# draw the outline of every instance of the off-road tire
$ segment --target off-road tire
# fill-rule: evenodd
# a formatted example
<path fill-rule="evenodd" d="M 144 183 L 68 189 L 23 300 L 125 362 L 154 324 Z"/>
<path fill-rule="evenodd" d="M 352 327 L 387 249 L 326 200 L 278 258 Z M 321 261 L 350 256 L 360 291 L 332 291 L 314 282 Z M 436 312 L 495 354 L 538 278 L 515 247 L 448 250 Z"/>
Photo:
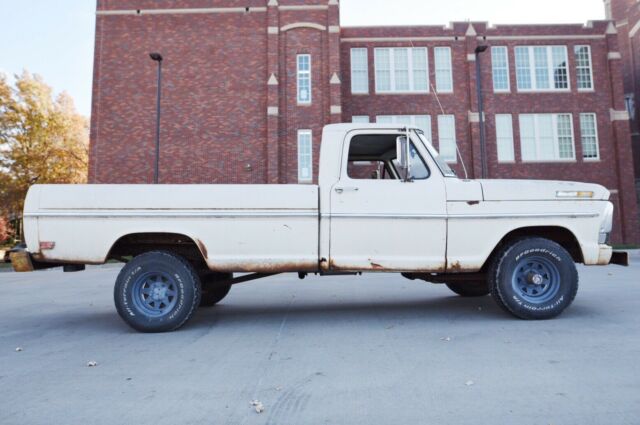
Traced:
<path fill-rule="evenodd" d="M 507 312 L 519 318 L 527 320 L 544 320 L 553 318 L 561 314 L 574 301 L 578 288 L 578 275 L 574 260 L 571 256 L 562 246 L 548 239 L 531 237 L 516 240 L 502 248 L 493 259 L 488 271 L 490 291 L 492 296 L 499 306 Z M 546 275 L 554 278 L 549 280 L 549 290 L 542 285 L 535 285 L 527 279 L 521 278 L 524 274 L 528 276 L 540 274 L 544 283 Z M 528 270 L 536 270 L 529 274 Z M 541 288 L 536 294 L 537 287 Z M 529 285 L 535 289 L 528 289 Z M 538 266 L 534 265 L 539 262 Z"/>
<path fill-rule="evenodd" d="M 115 305 L 119 315 L 129 326 L 141 332 L 150 333 L 172 331 L 181 327 L 193 316 L 200 302 L 201 292 L 200 279 L 191 264 L 181 256 L 165 251 L 151 251 L 135 257 L 123 267 L 116 280 L 114 292 Z M 175 295 L 165 295 L 167 301 L 164 310 L 159 306 L 156 311 L 148 304 L 149 296 L 145 292 L 151 292 L 149 286 L 151 280 L 151 287 L 155 283 L 169 285 L 163 293 L 160 287 L 160 294 L 167 294 L 174 293 Z M 154 282 L 152 276 L 159 276 Z M 166 279 L 170 284 L 161 282 Z"/>

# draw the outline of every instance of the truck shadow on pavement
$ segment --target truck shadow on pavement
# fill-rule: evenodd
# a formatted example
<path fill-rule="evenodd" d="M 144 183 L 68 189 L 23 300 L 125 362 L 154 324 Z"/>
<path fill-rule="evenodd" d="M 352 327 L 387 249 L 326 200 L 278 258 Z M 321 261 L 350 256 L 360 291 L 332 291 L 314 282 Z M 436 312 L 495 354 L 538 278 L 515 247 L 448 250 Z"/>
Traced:
<path fill-rule="evenodd" d="M 232 296 L 215 307 L 200 308 L 192 320 L 184 326 L 184 331 L 219 327 L 240 328 L 257 328 L 277 326 L 286 319 L 288 324 L 316 326 L 321 325 L 348 325 L 353 329 L 362 328 L 411 325 L 476 323 L 480 322 L 512 324 L 535 323 L 515 319 L 501 310 L 490 297 L 468 299 L 452 296 L 419 300 L 339 301 L 313 301 L 308 298 L 297 300 L 293 298 L 286 300 L 260 303 L 243 300 L 233 301 Z M 135 333 L 118 316 L 115 310 L 101 307 L 99 311 L 89 310 L 58 312 L 42 312 L 21 318 L 21 328 L 27 330 L 21 334 L 43 335 L 48 332 L 106 334 L 126 332 Z M 579 305 L 574 305 L 553 321 L 579 319 L 598 316 L 598 312 Z"/>
<path fill-rule="evenodd" d="M 489 296 L 475 299 L 466 299 L 455 296 L 415 300 L 399 300 L 393 301 L 383 300 L 371 302 L 344 301 L 338 302 L 315 302 L 306 300 L 298 302 L 265 304 L 252 302 L 233 303 L 232 299 L 212 308 L 201 308 L 187 326 L 192 328 L 216 325 L 250 325 L 258 322 L 281 321 L 286 315 L 288 323 L 307 324 L 316 324 L 336 322 L 350 322 L 353 327 L 366 326 L 375 321 L 389 323 L 400 321 L 404 324 L 438 322 L 488 322 L 527 323 L 524 321 L 515 319 L 500 309 Z M 555 320 L 572 319 L 593 315 L 594 313 L 575 304 Z"/>

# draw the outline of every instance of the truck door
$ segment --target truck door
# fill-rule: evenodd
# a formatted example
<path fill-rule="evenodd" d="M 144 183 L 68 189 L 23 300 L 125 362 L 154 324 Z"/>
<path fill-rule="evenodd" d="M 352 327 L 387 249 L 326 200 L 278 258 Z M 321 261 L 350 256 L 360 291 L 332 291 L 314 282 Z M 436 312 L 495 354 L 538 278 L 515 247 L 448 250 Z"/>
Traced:
<path fill-rule="evenodd" d="M 348 134 L 344 142 L 342 166 L 339 179 L 331 188 L 330 223 L 330 269 L 345 271 L 443 271 L 445 266 L 446 240 L 446 195 L 443 177 L 421 140 L 413 133 L 410 146 L 410 158 L 413 181 L 401 181 L 396 166 L 396 138 L 404 134 L 396 130 L 365 130 Z"/>

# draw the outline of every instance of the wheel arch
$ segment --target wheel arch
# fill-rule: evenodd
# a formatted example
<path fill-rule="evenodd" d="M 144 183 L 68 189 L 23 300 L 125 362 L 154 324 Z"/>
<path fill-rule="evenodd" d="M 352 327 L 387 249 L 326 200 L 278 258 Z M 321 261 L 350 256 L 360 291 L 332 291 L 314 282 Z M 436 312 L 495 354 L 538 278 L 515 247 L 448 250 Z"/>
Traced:
<path fill-rule="evenodd" d="M 207 251 L 203 242 L 198 239 L 185 234 L 168 232 L 138 232 L 121 235 L 112 245 L 107 254 L 106 261 L 113 259 L 120 260 L 138 255 L 145 252 L 160 250 L 170 251 L 178 254 L 182 256 L 195 266 L 202 267 L 206 267 Z"/>
<path fill-rule="evenodd" d="M 564 248 L 571 256 L 576 263 L 584 263 L 584 256 L 580 245 L 577 238 L 573 232 L 566 227 L 558 226 L 528 226 L 515 229 L 504 235 L 499 242 L 494 248 L 481 269 L 486 270 L 491 261 L 498 252 L 506 245 L 520 239 L 536 237 L 544 238 L 555 242 Z"/>

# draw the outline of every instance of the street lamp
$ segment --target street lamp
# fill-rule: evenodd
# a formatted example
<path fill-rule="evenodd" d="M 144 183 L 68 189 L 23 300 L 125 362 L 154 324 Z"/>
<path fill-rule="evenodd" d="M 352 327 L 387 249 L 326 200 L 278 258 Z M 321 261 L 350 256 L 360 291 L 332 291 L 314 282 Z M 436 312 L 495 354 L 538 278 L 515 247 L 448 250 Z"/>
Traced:
<path fill-rule="evenodd" d="M 478 45 L 475 50 L 476 62 L 476 81 L 478 102 L 478 106 L 480 130 L 480 143 L 481 165 L 481 175 L 483 179 L 487 178 L 488 169 L 486 151 L 486 144 L 483 99 L 480 54 L 486 51 L 489 46 L 485 45 Z"/>
<path fill-rule="evenodd" d="M 160 126 L 161 104 L 161 92 L 162 70 L 162 64 L 163 58 L 160 53 L 150 53 L 149 55 L 152 60 L 158 63 L 157 80 L 157 95 L 156 118 L 156 129 L 155 152 L 154 180 L 154 184 L 158 184 L 159 178 L 159 167 L 160 145 Z"/>

